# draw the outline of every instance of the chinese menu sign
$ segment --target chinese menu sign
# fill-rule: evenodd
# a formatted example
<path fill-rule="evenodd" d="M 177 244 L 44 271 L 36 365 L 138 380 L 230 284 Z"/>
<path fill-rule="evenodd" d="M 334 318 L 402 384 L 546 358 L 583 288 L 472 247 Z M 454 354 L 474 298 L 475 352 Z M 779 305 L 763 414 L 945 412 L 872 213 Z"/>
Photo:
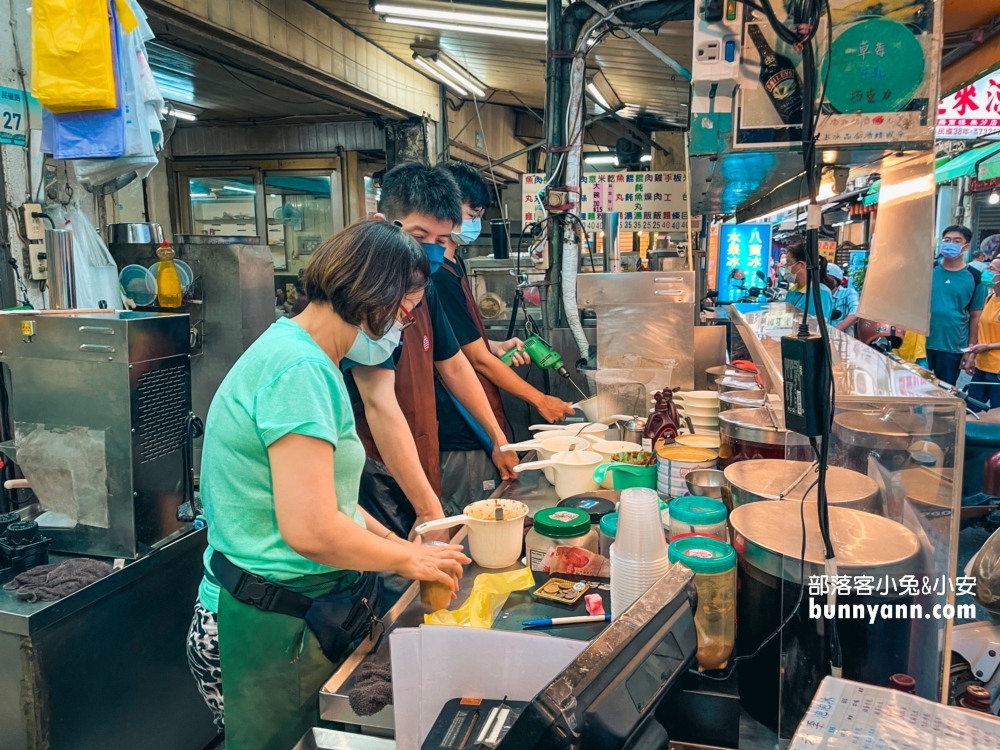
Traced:
<path fill-rule="evenodd" d="M 770 274 L 771 225 L 767 224 L 722 225 L 720 237 L 720 257 L 718 275 L 718 299 L 723 302 L 732 302 L 737 300 L 753 287 L 764 287 L 765 283 L 758 274 L 759 272 L 766 280 Z"/>
<path fill-rule="evenodd" d="M 995 71 L 960 89 L 939 101 L 937 112 L 936 134 L 938 139 L 975 139 L 995 133 L 1000 132 L 1000 71 Z"/>
<path fill-rule="evenodd" d="M 688 228 L 687 174 L 680 172 L 609 172 L 582 175 L 579 197 L 579 215 L 587 231 L 599 231 L 604 213 L 620 212 L 620 228 L 624 231 L 669 231 L 686 232 Z M 525 223 L 541 220 L 543 215 L 539 194 L 543 189 L 545 178 L 542 174 L 525 174 L 522 179 L 522 218 Z"/>
<path fill-rule="evenodd" d="M 930 747 L 939 750 L 982 750 L 1000 747 L 1000 722 L 992 715 L 945 705 L 897 690 L 826 676 L 819 687 L 789 746 L 789 750 L 819 749 L 823 750 L 860 749 L 925 750 Z"/>

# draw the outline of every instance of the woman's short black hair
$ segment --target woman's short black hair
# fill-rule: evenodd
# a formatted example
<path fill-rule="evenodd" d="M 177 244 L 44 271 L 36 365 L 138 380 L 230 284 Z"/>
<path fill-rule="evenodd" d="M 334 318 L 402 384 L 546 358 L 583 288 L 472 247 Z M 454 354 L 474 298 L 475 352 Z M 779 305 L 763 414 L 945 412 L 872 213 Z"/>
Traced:
<path fill-rule="evenodd" d="M 384 175 L 381 182 L 380 212 L 393 222 L 414 214 L 429 216 L 438 221 L 450 220 L 454 225 L 462 224 L 462 205 L 458 185 L 448 172 L 430 167 L 418 162 L 410 162 L 393 168 Z"/>
<path fill-rule="evenodd" d="M 420 244 L 398 227 L 383 221 L 374 220 L 354 224 L 327 240 L 316 249 L 305 271 L 303 282 L 309 302 L 327 302 L 344 321 L 352 325 L 366 324 L 373 335 L 380 336 L 390 329 L 405 295 L 424 289 L 430 277 L 430 268 L 427 256 Z"/>
<path fill-rule="evenodd" d="M 789 266 L 793 263 L 806 262 L 805 239 L 800 235 L 794 235 L 786 241 L 785 251 L 789 261 Z"/>
<path fill-rule="evenodd" d="M 439 168 L 447 171 L 457 183 L 462 203 L 468 203 L 472 209 L 479 210 L 489 207 L 491 200 L 489 185 L 480 172 L 467 164 L 456 162 L 452 162 L 439 165 Z"/>

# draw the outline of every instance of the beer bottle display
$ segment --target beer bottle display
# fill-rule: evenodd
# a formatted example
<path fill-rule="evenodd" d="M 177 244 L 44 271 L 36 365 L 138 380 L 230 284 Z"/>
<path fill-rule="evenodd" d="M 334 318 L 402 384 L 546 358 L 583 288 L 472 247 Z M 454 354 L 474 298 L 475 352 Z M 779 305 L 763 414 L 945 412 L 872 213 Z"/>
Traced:
<path fill-rule="evenodd" d="M 761 61 L 759 78 L 778 115 L 784 124 L 802 124 L 802 93 L 795 67 L 789 58 L 775 52 L 765 39 L 759 25 L 748 25 L 748 33 L 759 53 Z"/>

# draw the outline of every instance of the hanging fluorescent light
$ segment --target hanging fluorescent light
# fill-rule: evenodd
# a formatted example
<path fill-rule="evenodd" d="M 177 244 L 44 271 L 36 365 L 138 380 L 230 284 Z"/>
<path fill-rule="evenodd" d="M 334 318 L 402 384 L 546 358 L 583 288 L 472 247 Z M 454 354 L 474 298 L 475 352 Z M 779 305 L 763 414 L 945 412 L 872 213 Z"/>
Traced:
<path fill-rule="evenodd" d="M 197 121 L 197 116 L 195 113 L 178 109 L 169 103 L 161 108 L 161 114 L 168 116 L 172 116 L 178 119 L 188 121 Z"/>
<path fill-rule="evenodd" d="M 209 198 L 214 197 L 212 193 L 205 193 L 201 192 L 195 193 L 193 192 L 188 195 L 192 198 Z"/>
<path fill-rule="evenodd" d="M 797 203 L 787 205 L 763 215 L 746 220 L 741 223 L 765 223 L 781 214 L 804 207 L 810 203 L 812 199 L 805 199 Z"/>
<path fill-rule="evenodd" d="M 599 155 L 587 156 L 584 159 L 585 163 L 595 165 L 612 164 L 617 166 L 618 162 L 617 157 L 612 154 L 597 154 Z"/>
<path fill-rule="evenodd" d="M 428 63 L 424 59 L 415 53 L 413 56 L 414 61 L 427 73 L 461 96 L 467 96 L 468 92 L 454 82 L 450 80 Z"/>
<path fill-rule="evenodd" d="M 606 111 L 611 111 L 612 108 L 593 82 L 587 84 L 587 90 L 599 105 Z"/>
<path fill-rule="evenodd" d="M 524 39 L 542 42 L 546 41 L 546 35 L 542 33 L 535 33 L 510 29 L 482 27 L 425 20 L 388 16 L 384 19 L 389 23 L 420 28 L 431 28 L 440 30 L 499 36 L 503 37 Z"/>
<path fill-rule="evenodd" d="M 481 98 L 486 96 L 486 92 L 472 81 L 470 77 L 460 72 L 443 60 L 440 56 L 436 56 L 434 60 L 435 65 L 439 68 L 449 77 L 456 81 L 459 85 L 472 90 L 475 94 Z"/>
<path fill-rule="evenodd" d="M 250 194 L 256 194 L 256 190 L 252 188 L 228 184 L 224 184 L 223 189 L 235 192 Z"/>
<path fill-rule="evenodd" d="M 536 19 L 532 18 L 505 16 L 501 15 L 446 11 L 436 10 L 424 7 L 412 7 L 388 4 L 376 4 L 372 10 L 377 13 L 388 15 L 414 18 L 419 19 L 430 19 L 455 23 L 469 23 L 503 27 L 512 29 L 545 31 L 547 27 L 547 21 L 540 18 Z"/>

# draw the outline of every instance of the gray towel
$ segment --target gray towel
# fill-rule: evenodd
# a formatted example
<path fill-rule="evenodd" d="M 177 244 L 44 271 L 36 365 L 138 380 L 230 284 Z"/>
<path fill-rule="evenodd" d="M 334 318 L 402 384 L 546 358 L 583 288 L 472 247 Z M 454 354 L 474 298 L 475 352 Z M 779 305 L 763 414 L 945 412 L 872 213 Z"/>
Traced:
<path fill-rule="evenodd" d="M 15 591 L 20 599 L 27 602 L 50 601 L 61 599 L 91 584 L 113 572 L 113 567 L 107 563 L 85 558 L 74 558 L 61 563 L 37 566 L 18 575 L 4 586 L 4 590 Z"/>
<path fill-rule="evenodd" d="M 389 663 L 368 661 L 362 664 L 358 671 L 355 684 L 348 695 L 349 703 L 353 711 L 359 716 L 372 716 L 393 703 L 391 676 L 391 667 Z"/>

